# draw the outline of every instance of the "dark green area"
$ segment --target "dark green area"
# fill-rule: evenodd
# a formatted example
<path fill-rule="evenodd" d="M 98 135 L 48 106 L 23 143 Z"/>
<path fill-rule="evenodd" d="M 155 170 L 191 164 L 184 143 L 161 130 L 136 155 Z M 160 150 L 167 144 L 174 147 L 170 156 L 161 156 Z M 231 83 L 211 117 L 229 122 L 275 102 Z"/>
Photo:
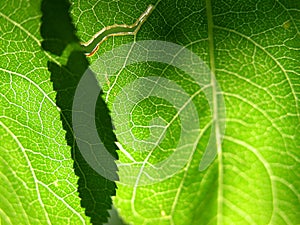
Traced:
<path fill-rule="evenodd" d="M 75 49 L 69 49 L 70 51 L 66 65 L 59 65 L 54 62 L 48 62 L 48 69 L 51 73 L 51 79 L 54 89 L 57 93 L 56 98 L 56 104 L 61 110 L 61 118 L 66 135 L 67 144 L 71 147 L 71 152 L 70 156 L 74 161 L 74 168 L 75 174 L 79 177 L 78 182 L 78 190 L 81 201 L 81 206 L 85 208 L 85 214 L 90 217 L 92 224 L 102 224 L 106 222 L 109 215 L 108 211 L 112 206 L 112 201 L 111 196 L 116 195 L 116 183 L 101 176 L 90 167 L 81 154 L 77 146 L 73 135 L 72 126 L 72 106 L 74 94 L 78 84 L 82 76 L 87 69 L 89 64 L 83 52 L 79 51 Z M 42 3 L 42 13 L 43 11 L 41 30 L 41 34 L 44 39 L 42 45 L 43 49 L 57 55 L 61 55 L 69 44 L 78 43 L 78 39 L 75 34 L 75 29 L 70 18 L 69 13 L 70 3 L 64 0 L 44 0 Z M 100 95 L 98 99 L 95 112 L 97 131 L 102 141 L 107 149 L 116 159 L 118 158 L 116 150 L 117 148 L 115 144 L 116 138 L 112 130 L 112 124 L 108 108 Z"/>

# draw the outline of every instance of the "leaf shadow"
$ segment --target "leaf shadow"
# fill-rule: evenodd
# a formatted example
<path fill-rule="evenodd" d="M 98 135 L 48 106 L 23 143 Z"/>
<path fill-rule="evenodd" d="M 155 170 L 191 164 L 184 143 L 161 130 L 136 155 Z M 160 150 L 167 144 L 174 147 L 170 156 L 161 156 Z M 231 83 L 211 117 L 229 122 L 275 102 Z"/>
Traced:
<path fill-rule="evenodd" d="M 55 62 L 48 61 L 48 69 L 51 74 L 51 80 L 53 83 L 53 88 L 56 92 L 56 104 L 61 110 L 61 117 L 63 128 L 66 132 L 66 137 L 67 143 L 71 148 L 71 156 L 74 162 L 73 166 L 75 174 L 78 176 L 78 190 L 81 201 L 81 205 L 85 210 L 85 214 L 90 217 L 92 224 L 102 224 L 108 221 L 109 214 L 108 210 L 112 208 L 112 201 L 111 196 L 116 196 L 116 183 L 105 178 L 100 175 L 90 167 L 81 154 L 74 137 L 72 127 L 72 105 L 75 92 L 78 84 L 85 71 L 89 68 L 89 64 L 83 51 L 78 51 L 79 41 L 75 34 L 75 28 L 69 15 L 70 3 L 66 0 L 43 0 L 41 5 L 42 17 L 41 34 L 43 38 L 42 47 L 45 51 L 48 51 L 58 56 L 62 56 L 70 44 L 74 44 L 75 48 L 69 50 L 66 65 L 60 65 Z M 100 93 L 97 100 L 95 114 L 97 131 L 100 138 L 107 150 L 111 153 L 114 158 L 118 159 L 117 151 L 117 146 L 115 145 L 116 137 L 114 133 L 109 110 Z"/>

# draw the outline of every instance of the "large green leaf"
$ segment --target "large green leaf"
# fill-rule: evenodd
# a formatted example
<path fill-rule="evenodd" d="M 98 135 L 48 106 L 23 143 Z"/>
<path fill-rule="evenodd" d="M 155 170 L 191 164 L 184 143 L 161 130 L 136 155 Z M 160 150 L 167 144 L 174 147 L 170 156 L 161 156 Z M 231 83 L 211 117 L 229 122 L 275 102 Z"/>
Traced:
<path fill-rule="evenodd" d="M 194 52 L 209 66 L 222 90 L 226 105 L 226 133 L 217 157 L 207 170 L 200 172 L 199 165 L 211 132 L 211 111 L 203 92 L 192 98 L 199 116 L 199 141 L 190 161 L 176 175 L 159 183 L 133 187 L 120 184 L 114 204 L 126 221 L 133 224 L 300 224 L 300 198 L 300 152 L 299 115 L 300 71 L 300 5 L 298 1 L 286 0 L 248 1 L 171 1 L 74 1 L 71 12 L 79 40 L 86 42 L 102 28 L 116 24 L 133 24 L 151 3 L 156 6 L 135 36 L 110 37 L 100 45 L 100 50 L 89 60 L 93 64 L 102 54 L 123 44 L 143 40 L 162 40 L 179 44 Z M 73 163 L 56 104 L 69 115 L 71 96 L 76 85 L 71 82 L 69 88 L 65 79 L 54 79 L 73 70 L 73 75 L 82 71 L 72 63 L 62 67 L 58 58 L 41 51 L 41 38 L 39 34 L 40 18 L 40 1 L 19 1 L 8 4 L 4 1 L 0 4 L 1 60 L 0 64 L 1 88 L 1 200 L 1 220 L 5 224 L 73 224 L 90 223 L 81 207 L 77 191 L 77 178 L 73 173 Z M 176 147 L 182 128 L 181 120 L 176 117 L 176 109 L 166 99 L 151 97 L 136 104 L 131 114 L 131 129 L 136 140 L 146 140 L 153 131 L 157 135 L 162 130 L 151 127 L 149 123 L 165 121 L 170 124 L 163 141 L 151 154 L 134 146 L 132 142 L 119 138 L 123 152 L 129 152 L 136 161 L 145 162 L 148 156 L 151 164 L 161 161 L 171 155 Z M 189 75 L 178 69 L 161 63 L 148 62 L 130 65 L 120 71 L 102 84 L 107 104 L 112 113 L 113 121 L 119 121 L 113 106 L 124 86 L 141 77 L 158 76 L 174 81 L 191 97 L 200 89 Z M 81 191 L 82 205 L 95 224 L 105 222 L 105 212 L 111 203 L 95 187 L 89 196 L 82 194 L 90 188 Z M 66 46 L 77 38 L 57 36 L 65 42 L 50 42 L 43 47 L 48 50 L 54 47 L 59 55 Z M 47 61 L 57 62 L 48 64 L 52 73 L 51 78 L 60 101 L 56 102 L 47 66 Z M 75 150 L 73 138 L 66 126 L 70 119 L 65 121 L 64 129 L 69 133 L 67 141 Z M 62 21 L 56 21 L 52 28 L 63 31 Z M 120 162 L 131 162 L 126 154 L 120 154 Z M 115 124 L 117 138 L 121 137 L 120 129 L 125 126 Z M 92 187 L 106 185 L 98 179 L 91 183 Z M 87 65 L 81 54 L 74 57 L 84 63 L 83 67 Z M 106 190 L 113 194 L 115 186 L 111 184 Z M 82 159 L 78 166 L 88 167 Z M 82 178 L 81 188 L 87 183 Z M 113 135 L 109 133 L 109 139 L 113 140 Z M 90 169 L 92 177 L 96 173 Z"/>
<path fill-rule="evenodd" d="M 197 108 L 200 122 L 199 132 L 200 138 L 192 158 L 181 171 L 174 176 L 159 183 L 146 186 L 139 186 L 140 178 L 136 177 L 135 187 L 123 185 L 121 176 L 115 204 L 126 221 L 134 224 L 300 224 L 299 156 L 300 144 L 299 132 L 300 48 L 300 4 L 296 1 L 278 1 L 274 0 L 262 1 L 170 1 L 155 2 L 151 1 L 123 2 L 91 1 L 87 3 L 74 1 L 72 13 L 81 40 L 85 42 L 104 27 L 116 24 L 133 24 L 151 3 L 155 5 L 155 9 L 135 36 L 111 37 L 101 44 L 99 52 L 90 59 L 93 63 L 105 52 L 122 44 L 146 39 L 170 41 L 181 45 L 191 50 L 207 63 L 215 76 L 222 90 L 226 105 L 226 132 L 216 160 L 207 170 L 200 172 L 198 168 L 211 131 L 209 125 L 211 121 L 209 108 L 203 92 L 192 99 Z M 120 154 L 120 162 L 130 162 L 132 157 L 136 162 L 154 164 L 168 157 L 175 150 L 181 129 L 180 119 L 176 119 L 176 111 L 169 102 L 160 98 L 152 97 L 136 103 L 124 125 L 116 124 L 116 133 L 125 154 Z M 125 86 L 137 79 L 149 76 L 160 76 L 176 82 L 191 96 L 200 89 L 188 75 L 171 66 L 148 62 L 128 66 L 101 84 L 104 88 L 105 98 L 112 113 L 113 121 L 118 121 L 122 108 L 116 114 L 114 105 Z M 152 152 L 142 151 L 141 145 L 132 143 L 132 140 L 147 140 L 153 129 L 149 124 L 158 117 L 169 125 L 163 141 Z M 132 133 L 124 136 L 127 128 L 122 130 L 128 124 Z M 133 89 L 126 92 L 128 96 L 135 93 Z M 112 56 L 112 60 L 117 61 L 121 59 Z"/>

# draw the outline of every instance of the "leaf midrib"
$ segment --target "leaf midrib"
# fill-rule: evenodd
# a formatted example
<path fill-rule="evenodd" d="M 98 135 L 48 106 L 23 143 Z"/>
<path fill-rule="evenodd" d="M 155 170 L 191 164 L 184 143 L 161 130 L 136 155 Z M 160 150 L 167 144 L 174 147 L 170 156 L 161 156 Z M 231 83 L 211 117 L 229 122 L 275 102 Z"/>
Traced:
<path fill-rule="evenodd" d="M 216 67 L 215 66 L 214 44 L 213 27 L 214 27 L 213 20 L 211 1 L 212 0 L 206 0 L 206 7 L 208 31 L 208 41 L 209 61 L 212 79 L 211 80 L 212 87 L 213 107 L 213 120 L 215 123 L 215 130 L 211 132 L 215 132 L 216 138 L 218 165 L 218 174 L 217 207 L 217 224 L 219 225 L 223 224 L 223 217 L 222 219 L 223 211 L 223 172 L 222 151 L 220 130 L 219 126 L 218 119 L 219 118 L 218 111 L 217 92 L 215 76 Z"/>

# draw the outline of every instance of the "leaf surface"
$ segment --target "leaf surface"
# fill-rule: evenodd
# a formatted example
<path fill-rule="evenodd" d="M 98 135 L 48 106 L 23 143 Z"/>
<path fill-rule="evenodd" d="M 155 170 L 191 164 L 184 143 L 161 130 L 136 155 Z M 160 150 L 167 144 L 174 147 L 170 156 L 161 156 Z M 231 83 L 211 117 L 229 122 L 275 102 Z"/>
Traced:
<path fill-rule="evenodd" d="M 195 140 L 195 147 L 185 167 L 173 176 L 161 182 L 139 187 L 140 178 L 134 177 L 136 185 L 132 187 L 122 184 L 122 175 L 114 205 L 129 224 L 300 224 L 300 166 L 300 113 L 299 105 L 300 81 L 300 7 L 299 2 L 290 0 L 242 1 L 176 1 L 159 1 L 73 1 L 71 15 L 76 26 L 79 39 L 85 42 L 101 29 L 114 24 L 133 24 L 151 3 L 155 8 L 135 36 L 128 35 L 109 38 L 101 44 L 99 50 L 89 61 L 93 64 L 102 54 L 123 44 L 143 40 L 158 40 L 172 42 L 185 47 L 195 53 L 205 62 L 216 77 L 226 103 L 226 132 L 216 158 L 206 171 L 199 172 L 199 164 L 206 148 L 211 132 L 217 132 L 211 125 L 212 121 L 211 110 L 205 95 L 190 75 L 175 67 L 153 62 L 132 64 L 123 68 L 109 79 L 99 75 L 106 102 L 111 113 L 113 121 L 119 121 L 114 105 L 125 86 L 138 79 L 157 76 L 173 81 L 182 88 L 196 107 L 200 123 L 198 130 L 199 140 Z M 39 2 L 18 1 L 10 4 L 0 3 L 1 56 L 0 69 L 1 82 L 0 147 L 1 170 L 0 219 L 6 224 L 87 224 L 90 220 L 84 214 L 77 191 L 77 179 L 73 170 L 73 162 L 60 118 L 60 111 L 56 106 L 56 97 L 46 65 L 48 60 L 56 62 L 56 72 L 78 72 L 75 67 L 61 67 L 57 57 L 41 51 L 41 38 L 39 32 L 41 14 Z M 127 132 L 127 124 L 117 123 L 115 132 L 121 147 L 120 163 L 138 162 L 152 166 L 169 157 L 176 149 L 183 126 L 175 108 L 168 100 L 152 96 L 136 103 L 127 118 L 131 134 Z M 87 199 L 82 197 L 82 205 L 96 223 L 101 224 L 105 218 L 99 211 L 105 212 L 110 203 L 96 187 Z M 71 100 L 65 94 L 74 89 L 73 83 L 59 80 L 53 86 L 63 101 Z M 73 40 L 67 34 L 65 43 L 49 42 L 48 47 L 55 46 L 58 54 Z M 144 141 L 162 135 L 163 139 L 158 146 L 149 148 L 153 143 L 143 144 Z M 66 112 L 70 111 L 70 104 L 61 104 Z M 107 192 L 114 192 L 115 185 L 107 187 Z M 137 89 L 133 88 L 127 93 L 130 98 Z M 99 132 L 110 126 L 110 122 L 99 128 Z M 100 132 L 108 135 L 110 143 L 115 137 L 105 132 Z M 71 86 L 54 86 L 67 83 Z M 90 178 L 96 174 L 90 170 Z M 87 180 L 81 180 L 83 187 Z M 105 207 L 100 205 L 107 200 Z M 162 132 L 166 124 L 168 129 Z M 99 183 L 92 182 L 93 187 Z M 54 28 L 60 27 L 58 22 Z M 98 180 L 102 186 L 104 181 Z M 117 112 L 123 112 L 121 107 Z M 116 61 L 120 59 L 111 57 Z"/>

